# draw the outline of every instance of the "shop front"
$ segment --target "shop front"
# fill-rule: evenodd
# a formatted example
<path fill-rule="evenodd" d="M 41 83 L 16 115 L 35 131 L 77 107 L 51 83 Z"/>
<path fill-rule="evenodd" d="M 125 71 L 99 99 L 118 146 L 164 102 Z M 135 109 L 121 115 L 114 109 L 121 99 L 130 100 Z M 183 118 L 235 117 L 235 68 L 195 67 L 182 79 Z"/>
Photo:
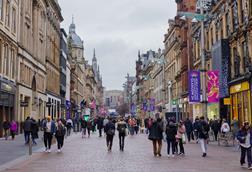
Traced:
<path fill-rule="evenodd" d="M 240 125 L 245 121 L 249 121 L 251 124 L 251 96 L 250 85 L 248 81 L 231 86 L 230 89 L 230 98 L 231 114 L 230 119 L 236 119 L 238 120 Z"/>
<path fill-rule="evenodd" d="M 2 124 L 5 121 L 9 121 L 13 120 L 15 116 L 14 117 L 15 112 L 14 109 L 15 101 L 15 97 L 16 87 L 14 83 L 10 81 L 3 79 L 0 78 L 0 124 Z M 0 137 L 4 136 L 3 135 L 3 130 L 2 125 L 1 125 L 0 126 Z"/>
<path fill-rule="evenodd" d="M 220 114 L 219 116 L 219 103 L 208 103 L 207 106 L 207 116 L 209 120 L 212 119 L 212 121 L 215 117 L 218 118 L 219 118 Z"/>

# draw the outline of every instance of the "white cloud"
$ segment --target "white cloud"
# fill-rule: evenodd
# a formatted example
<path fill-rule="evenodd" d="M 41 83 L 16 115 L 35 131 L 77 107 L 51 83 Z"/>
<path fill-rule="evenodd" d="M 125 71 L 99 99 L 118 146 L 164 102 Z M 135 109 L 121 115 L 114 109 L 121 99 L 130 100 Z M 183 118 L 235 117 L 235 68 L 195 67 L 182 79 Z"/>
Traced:
<path fill-rule="evenodd" d="M 110 89 L 121 89 L 127 73 L 128 71 L 131 75 L 135 75 L 135 61 L 137 58 L 138 49 L 145 51 L 151 49 L 156 50 L 160 47 L 163 47 L 163 36 L 165 33 L 168 25 L 167 22 L 169 18 L 173 18 L 175 15 L 176 6 L 175 1 L 167 0 L 59 0 L 59 3 L 62 9 L 64 19 L 65 19 L 62 25 L 67 31 L 72 19 L 72 15 L 74 15 L 74 20 L 77 28 L 77 32 L 84 41 L 86 59 L 87 59 L 91 62 L 93 52 L 93 48 L 96 48 L 98 61 L 103 76 L 104 86 Z"/>

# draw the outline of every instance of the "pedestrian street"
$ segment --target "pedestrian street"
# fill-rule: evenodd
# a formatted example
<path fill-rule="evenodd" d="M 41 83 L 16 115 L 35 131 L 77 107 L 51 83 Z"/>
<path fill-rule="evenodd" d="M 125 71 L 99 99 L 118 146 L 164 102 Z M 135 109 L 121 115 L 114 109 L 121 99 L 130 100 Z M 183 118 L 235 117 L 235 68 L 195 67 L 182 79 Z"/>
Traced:
<path fill-rule="evenodd" d="M 241 169 L 239 162 L 240 153 L 234 151 L 233 147 L 229 147 L 219 146 L 215 143 L 211 143 L 209 146 L 208 155 L 206 158 L 202 158 L 201 150 L 199 145 L 194 143 L 187 143 L 185 146 L 185 156 L 176 156 L 173 158 L 168 158 L 166 151 L 166 143 L 163 141 L 162 157 L 154 157 L 152 151 L 152 143 L 147 139 L 147 135 L 143 134 L 140 134 L 132 136 L 127 136 L 125 140 L 125 152 L 119 151 L 118 135 L 115 136 L 112 151 L 108 153 L 106 146 L 106 141 L 104 136 L 99 139 L 98 134 L 91 134 L 91 137 L 82 139 L 80 134 L 74 134 L 71 138 L 67 139 L 61 153 L 57 153 L 56 145 L 52 145 L 52 152 L 50 153 L 41 152 L 33 154 L 32 158 L 8 168 L 5 172 L 59 172 L 57 171 L 66 172 L 112 172 L 202 172 L 234 172 L 247 171 L 247 169 Z"/>

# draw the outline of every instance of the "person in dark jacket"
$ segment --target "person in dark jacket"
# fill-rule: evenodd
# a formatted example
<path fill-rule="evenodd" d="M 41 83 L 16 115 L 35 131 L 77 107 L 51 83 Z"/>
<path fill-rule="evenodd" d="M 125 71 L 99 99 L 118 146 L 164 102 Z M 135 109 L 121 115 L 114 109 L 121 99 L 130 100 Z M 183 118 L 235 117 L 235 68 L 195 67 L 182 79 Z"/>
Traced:
<path fill-rule="evenodd" d="M 218 139 L 218 134 L 220 130 L 219 120 L 215 119 L 211 122 L 211 126 L 210 124 L 212 130 L 214 134 L 215 140 L 216 142 Z"/>
<path fill-rule="evenodd" d="M 62 149 L 64 142 L 64 137 L 66 133 L 66 128 L 60 119 L 59 121 L 58 119 L 56 127 L 56 131 L 55 136 L 57 140 L 58 151 L 56 152 L 61 152 L 62 150 Z"/>
<path fill-rule="evenodd" d="M 153 120 L 152 126 L 148 126 L 150 127 L 149 137 L 147 138 L 150 140 L 152 140 L 153 146 L 153 150 L 154 156 L 161 156 L 162 143 L 163 135 L 163 123 L 161 118 L 157 117 L 157 120 Z"/>
<path fill-rule="evenodd" d="M 113 141 L 113 139 L 115 132 L 115 127 L 114 123 L 113 123 L 111 118 L 109 118 L 109 121 L 106 125 L 104 129 L 104 130 L 106 134 L 106 140 L 107 146 L 109 153 L 112 149 Z"/>
<path fill-rule="evenodd" d="M 175 147 L 176 139 L 177 129 L 176 125 L 173 121 L 169 121 L 169 122 L 166 126 L 166 132 L 167 148 L 167 153 L 169 158 L 170 156 L 170 148 L 172 148 L 172 157 L 174 157 L 175 151 Z"/>
<path fill-rule="evenodd" d="M 247 155 L 248 169 L 250 170 L 252 169 L 251 164 L 252 164 L 251 155 L 252 136 L 252 129 L 250 127 L 249 122 L 244 122 L 242 127 L 238 132 L 237 136 L 237 140 L 239 141 L 241 149 L 241 153 L 240 162 L 241 166 L 243 167 L 245 163 L 246 153 Z"/>
<path fill-rule="evenodd" d="M 6 141 L 8 138 L 9 134 L 9 130 L 11 126 L 9 121 L 7 120 L 3 122 L 4 136 Z"/>
<path fill-rule="evenodd" d="M 25 144 L 28 144 L 30 140 L 31 128 L 32 122 L 29 116 L 26 118 L 26 122 L 25 120 L 23 128 L 24 130 Z"/>
<path fill-rule="evenodd" d="M 82 117 L 81 116 L 80 123 L 81 127 L 82 137 L 83 139 L 86 135 L 87 125 L 87 121 Z"/>
<path fill-rule="evenodd" d="M 117 124 L 117 128 L 119 135 L 119 146 L 121 151 L 124 151 L 124 142 L 126 134 L 126 130 L 127 126 L 126 122 L 122 119 L 124 118 L 120 118 L 120 120 Z"/>
<path fill-rule="evenodd" d="M 202 157 L 206 157 L 207 153 L 207 141 L 209 137 L 209 134 L 208 133 L 210 129 L 209 125 L 205 120 L 204 116 L 202 116 L 201 118 L 200 116 L 200 121 L 198 125 L 198 130 L 197 128 L 198 132 L 199 142 L 200 143 L 203 154 Z"/>
<path fill-rule="evenodd" d="M 99 116 L 97 120 L 97 128 L 99 131 L 99 137 L 102 137 L 103 121 L 103 118 Z"/>
<path fill-rule="evenodd" d="M 188 117 L 185 122 L 186 133 L 187 135 L 188 142 L 192 141 L 191 140 L 193 130 L 193 126 L 192 122 Z"/>
<path fill-rule="evenodd" d="M 39 128 L 38 124 L 35 119 L 31 118 L 32 123 L 31 124 L 31 135 L 33 144 L 37 145 L 35 144 L 37 144 L 35 140 L 39 138 L 38 134 Z"/>
<path fill-rule="evenodd" d="M 199 137 L 198 129 L 198 125 L 200 120 L 199 119 L 197 115 L 193 124 L 193 128 L 194 132 L 193 130 L 194 134 L 194 138 L 196 139 L 196 143 L 198 143 L 198 138 L 199 140 L 198 135 Z"/>

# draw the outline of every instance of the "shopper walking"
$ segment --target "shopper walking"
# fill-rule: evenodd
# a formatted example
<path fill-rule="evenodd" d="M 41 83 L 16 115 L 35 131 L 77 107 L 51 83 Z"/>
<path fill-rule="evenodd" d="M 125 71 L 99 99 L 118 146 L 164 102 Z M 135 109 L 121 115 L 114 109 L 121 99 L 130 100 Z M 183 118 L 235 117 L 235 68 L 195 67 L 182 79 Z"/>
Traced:
<path fill-rule="evenodd" d="M 81 127 L 82 137 L 83 139 L 86 135 L 87 125 L 87 121 L 82 117 L 81 116 L 80 123 Z"/>
<path fill-rule="evenodd" d="M 37 143 L 35 140 L 39 138 L 38 134 L 39 128 L 39 126 L 35 119 L 31 118 L 32 123 L 31 124 L 31 131 L 32 143 L 36 145 Z"/>
<path fill-rule="evenodd" d="M 25 120 L 23 128 L 24 130 L 25 144 L 29 144 L 31 131 L 31 126 L 32 122 L 29 116 L 26 118 L 26 122 Z"/>
<path fill-rule="evenodd" d="M 185 122 L 186 133 L 188 141 L 189 142 L 192 140 L 190 139 L 194 137 L 192 137 L 193 133 L 192 135 L 193 130 L 193 126 L 192 122 L 188 117 Z"/>
<path fill-rule="evenodd" d="M 207 155 L 207 144 L 209 136 L 209 134 L 208 133 L 210 129 L 209 125 L 205 120 L 204 116 L 202 116 L 201 118 L 200 116 L 200 121 L 198 126 L 199 138 L 199 142 L 203 153 L 202 157 L 206 157 Z"/>
<path fill-rule="evenodd" d="M 55 136 L 57 140 L 57 145 L 58 149 L 57 152 L 61 152 L 62 150 L 62 149 L 64 142 L 64 137 L 66 133 L 66 130 L 64 125 L 61 120 L 58 120 L 57 123 L 56 127 L 56 131 Z"/>
<path fill-rule="evenodd" d="M 102 137 L 103 121 L 103 118 L 99 116 L 97 120 L 97 128 L 99 131 L 99 137 Z"/>
<path fill-rule="evenodd" d="M 66 122 L 67 132 L 67 136 L 70 136 L 72 128 L 73 128 L 73 122 L 71 118 L 69 118 L 69 120 L 68 118 Z"/>
<path fill-rule="evenodd" d="M 251 152 L 252 136 L 252 131 L 249 125 L 249 122 L 244 122 L 244 123 L 241 129 L 238 131 L 237 138 L 240 144 L 241 150 L 241 152 L 240 163 L 243 168 L 245 164 L 245 159 L 247 155 L 248 169 L 252 170 L 251 163 Z"/>
<path fill-rule="evenodd" d="M 45 120 L 43 125 L 44 133 L 44 138 L 45 152 L 46 152 L 50 153 L 51 151 L 51 147 L 53 135 L 55 134 L 56 130 L 56 126 L 54 121 L 52 121 L 50 116 L 48 116 L 46 120 L 46 122 Z"/>
<path fill-rule="evenodd" d="M 219 120 L 218 119 L 214 119 L 211 124 L 211 128 L 214 134 L 215 140 L 216 142 L 218 139 L 218 134 L 220 130 Z"/>
<path fill-rule="evenodd" d="M 163 136 L 163 125 L 162 120 L 159 116 L 159 114 L 156 114 L 156 120 L 153 120 L 152 126 L 148 126 L 150 127 L 149 132 L 150 130 L 148 139 L 152 141 L 153 146 L 153 150 L 154 156 L 158 156 L 161 157 L 162 142 Z"/>
<path fill-rule="evenodd" d="M 13 141 L 15 138 L 16 132 L 17 134 L 17 128 L 18 130 L 17 124 L 15 120 L 12 120 L 11 124 L 10 122 L 10 131 L 12 138 Z"/>
<path fill-rule="evenodd" d="M 184 149 L 185 137 L 186 129 L 184 124 L 182 120 L 178 123 L 178 126 L 176 138 L 179 145 L 179 155 L 184 155 L 185 153 Z"/>
<path fill-rule="evenodd" d="M 198 143 L 198 138 L 199 134 L 198 129 L 199 119 L 197 115 L 193 124 L 194 134 L 194 138 L 196 139 L 196 143 Z"/>
<path fill-rule="evenodd" d="M 10 124 L 11 123 L 7 120 L 3 122 L 4 136 L 6 141 L 7 139 L 8 141 L 9 134 Z"/>
<path fill-rule="evenodd" d="M 126 134 L 126 130 L 127 126 L 126 122 L 122 119 L 124 118 L 120 118 L 120 120 L 117 124 L 117 128 L 119 135 L 119 143 L 120 151 L 124 151 L 124 142 Z"/>
<path fill-rule="evenodd" d="M 169 158 L 171 156 L 174 157 L 175 151 L 175 145 L 176 139 L 177 129 L 176 125 L 173 121 L 169 121 L 167 125 L 166 126 L 166 132 L 167 148 L 167 152 Z M 172 150 L 172 154 L 170 154 L 170 147 Z"/>
<path fill-rule="evenodd" d="M 106 134 L 106 138 L 107 148 L 110 153 L 111 149 L 112 151 L 113 139 L 115 132 L 115 127 L 114 123 L 113 123 L 111 118 L 109 118 L 109 121 L 106 125 L 104 129 Z"/>

